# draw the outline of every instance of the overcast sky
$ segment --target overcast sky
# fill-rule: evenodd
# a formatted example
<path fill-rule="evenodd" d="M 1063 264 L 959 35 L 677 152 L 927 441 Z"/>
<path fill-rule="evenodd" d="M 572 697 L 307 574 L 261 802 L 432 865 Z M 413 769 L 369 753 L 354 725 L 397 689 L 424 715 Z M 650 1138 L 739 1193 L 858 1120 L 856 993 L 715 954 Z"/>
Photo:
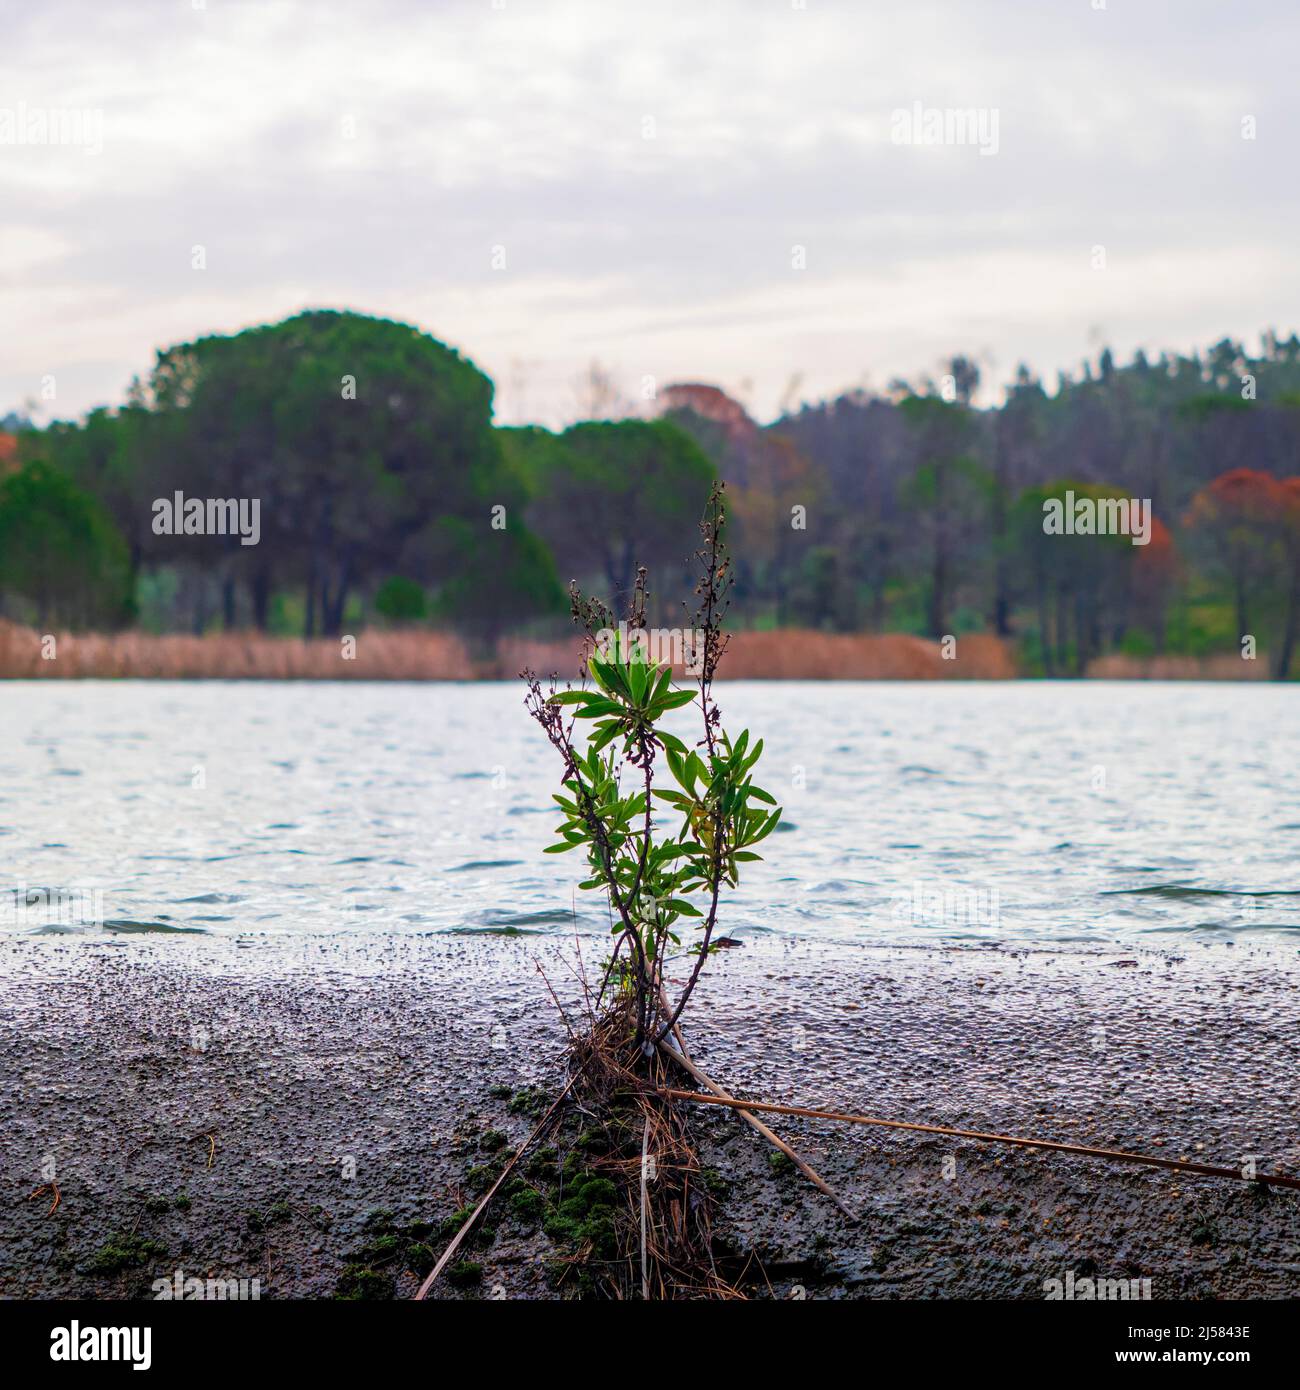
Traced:
<path fill-rule="evenodd" d="M 0 51 L 0 238 L 0 415 L 56 385 L 38 420 L 115 402 L 162 345 L 279 318 L 308 306 L 346 307 L 410 320 L 463 351 L 498 382 L 498 419 L 561 422 L 577 414 L 574 380 L 596 358 L 632 396 L 646 378 L 716 382 L 770 418 L 799 374 L 799 399 L 934 370 L 945 353 L 966 352 L 1000 383 L 1023 358 L 1050 379 L 1109 342 L 1121 356 L 1300 327 L 1298 139 L 1300 7 L 1292 0 L 1008 0 L 833 3 L 829 0 L 510 0 L 242 3 L 226 0 L 48 0 L 7 7 Z M 980 110 L 985 144 L 906 145 L 895 111 Z M 53 108 L 102 112 L 102 141 L 89 120 L 82 145 L 23 144 L 24 121 Z"/>

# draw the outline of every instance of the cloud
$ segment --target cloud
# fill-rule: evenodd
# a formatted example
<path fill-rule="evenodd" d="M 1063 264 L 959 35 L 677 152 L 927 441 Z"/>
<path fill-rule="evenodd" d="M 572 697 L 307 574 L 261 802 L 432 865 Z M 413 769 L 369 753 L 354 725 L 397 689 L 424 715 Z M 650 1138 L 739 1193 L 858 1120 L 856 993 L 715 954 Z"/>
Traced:
<path fill-rule="evenodd" d="M 498 377 L 502 411 L 556 421 L 573 408 L 568 385 L 594 355 L 639 379 L 752 380 L 754 410 L 769 413 L 795 370 L 817 391 L 928 369 L 947 351 L 985 352 L 1008 372 L 1024 356 L 1045 373 L 1076 361 L 1101 332 L 1116 345 L 1178 346 L 1300 320 L 1300 275 L 1286 254 L 1297 216 L 1289 137 L 1300 104 L 1287 68 L 1300 22 L 1285 0 L 1242 11 L 1195 0 L 1161 16 L 1154 7 L 933 3 L 902 7 L 669 0 L 654 6 L 550 0 L 345 3 L 78 4 L 53 0 L 18 13 L 0 56 L 0 104 L 103 111 L 103 149 L 0 146 L 0 405 L 30 396 L 44 373 L 58 377 L 60 415 L 115 399 L 166 343 L 274 318 L 308 304 L 351 306 L 418 321 Z M 892 143 L 890 113 L 914 105 L 998 111 L 998 152 Z M 1107 271 L 1089 270 L 1091 247 L 1107 247 Z M 193 246 L 205 247 L 207 269 L 191 269 Z M 793 247 L 804 247 L 807 270 L 792 270 Z M 1257 139 L 1242 139 L 1244 117 L 1257 119 Z"/>

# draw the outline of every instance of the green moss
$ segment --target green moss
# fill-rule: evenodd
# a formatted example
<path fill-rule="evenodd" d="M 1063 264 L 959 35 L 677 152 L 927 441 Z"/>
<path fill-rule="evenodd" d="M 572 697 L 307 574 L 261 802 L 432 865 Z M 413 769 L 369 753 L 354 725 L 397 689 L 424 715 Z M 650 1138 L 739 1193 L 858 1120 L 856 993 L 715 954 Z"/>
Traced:
<path fill-rule="evenodd" d="M 489 1130 L 480 1135 L 479 1146 L 483 1151 L 490 1153 L 496 1152 L 504 1148 L 508 1143 L 508 1136 L 500 1130 Z"/>
<path fill-rule="evenodd" d="M 718 1169 L 713 1167 L 705 1167 L 700 1170 L 699 1181 L 707 1192 L 716 1197 L 724 1197 L 730 1189 L 730 1183 Z"/>
<path fill-rule="evenodd" d="M 353 1301 L 375 1301 L 388 1300 L 394 1298 L 394 1285 L 391 1276 L 359 1264 L 348 1264 L 337 1282 L 335 1298 Z"/>
<path fill-rule="evenodd" d="M 512 1114 L 534 1117 L 539 1116 L 547 1109 L 549 1102 L 548 1094 L 539 1088 L 527 1087 L 515 1092 L 506 1109 Z"/>
<path fill-rule="evenodd" d="M 465 1206 L 441 1222 L 438 1230 L 439 1238 L 448 1240 L 458 1232 L 472 1214 L 473 1208 L 469 1206 Z"/>
<path fill-rule="evenodd" d="M 396 1222 L 392 1213 L 385 1210 L 372 1212 L 364 1222 L 365 1237 L 358 1247 L 348 1253 L 349 1267 L 355 1270 L 408 1270 L 421 1277 L 432 1268 L 437 1257 L 429 1237 L 444 1241 L 451 1238 L 469 1216 L 471 1210 L 467 1208 L 437 1226 L 429 1222 L 416 1221 L 403 1225 Z M 390 1279 L 391 1273 L 386 1273 L 383 1278 Z"/>
<path fill-rule="evenodd" d="M 471 1166 L 466 1175 L 466 1182 L 471 1191 L 478 1193 L 486 1191 L 500 1174 L 501 1165 L 496 1163 Z"/>
<path fill-rule="evenodd" d="M 139 1267 L 145 1264 L 151 1259 L 165 1256 L 168 1250 L 161 1242 L 132 1235 L 113 1238 L 98 1249 L 84 1265 L 85 1273 L 97 1275 L 112 1275 L 124 1269 Z"/>
<path fill-rule="evenodd" d="M 490 1086 L 487 1093 L 492 1099 L 503 1100 L 509 1099 L 512 1095 L 512 1088 L 508 1085 L 498 1083 Z"/>
<path fill-rule="evenodd" d="M 481 1282 L 483 1271 L 482 1264 L 471 1261 L 462 1261 L 447 1268 L 446 1277 L 451 1285 L 458 1288 L 467 1288 L 475 1286 Z"/>
<path fill-rule="evenodd" d="M 246 1223 L 250 1231 L 261 1232 L 273 1225 L 282 1223 L 291 1219 L 293 1214 L 292 1209 L 287 1202 L 280 1201 L 271 1205 L 265 1212 L 251 1211 L 247 1214 Z"/>
<path fill-rule="evenodd" d="M 616 1253 L 615 1227 L 612 1208 L 617 1199 L 617 1188 L 609 1179 L 583 1172 L 568 1188 L 564 1196 L 548 1215 L 543 1225 L 544 1232 L 559 1246 L 575 1249 L 589 1243 L 594 1254 L 601 1258 L 613 1258 Z"/>
<path fill-rule="evenodd" d="M 190 1209 L 192 1204 L 191 1199 L 188 1194 L 182 1193 L 175 1198 L 174 1203 L 175 1210 L 186 1211 Z"/>
<path fill-rule="evenodd" d="M 529 1176 L 542 1181 L 554 1181 L 559 1172 L 557 1150 L 552 1147 L 546 1147 L 536 1151 L 526 1162 L 525 1171 Z"/>
<path fill-rule="evenodd" d="M 542 1218 L 546 1209 L 546 1204 L 541 1194 L 533 1188 L 525 1186 L 522 1190 L 515 1193 L 509 1200 L 509 1206 L 512 1216 L 523 1225 L 531 1227 L 537 1224 Z"/>
<path fill-rule="evenodd" d="M 617 1189 L 612 1181 L 607 1178 L 591 1175 L 579 1184 L 573 1195 L 583 1201 L 588 1208 L 603 1205 L 612 1205 L 617 1199 Z"/>
<path fill-rule="evenodd" d="M 774 1151 L 768 1154 L 768 1162 L 773 1173 L 782 1176 L 790 1174 L 794 1171 L 794 1164 L 788 1155 L 780 1151 Z"/>

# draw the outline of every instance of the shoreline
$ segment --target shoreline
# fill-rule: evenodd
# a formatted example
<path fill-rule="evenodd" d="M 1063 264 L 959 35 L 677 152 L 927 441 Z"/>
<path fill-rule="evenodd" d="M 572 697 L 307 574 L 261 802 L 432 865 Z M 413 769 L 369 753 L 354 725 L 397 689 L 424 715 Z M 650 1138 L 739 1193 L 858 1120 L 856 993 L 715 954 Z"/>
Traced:
<path fill-rule="evenodd" d="M 45 635 L 0 618 L 0 680 L 160 679 L 169 680 L 493 681 L 515 678 L 524 667 L 569 678 L 580 670 L 580 642 L 502 639 L 490 656 L 475 655 L 460 638 L 448 632 L 367 630 L 339 638 L 272 637 L 256 632 L 153 635 L 137 631 Z M 986 633 L 962 634 L 948 652 L 939 642 L 906 634 L 834 633 L 797 629 L 734 632 L 718 672 L 720 680 L 981 680 L 1050 679 L 1023 674 L 1012 641 Z M 1234 655 L 1133 657 L 1114 654 L 1092 660 L 1083 676 L 1061 676 L 1054 679 L 1256 681 L 1268 679 L 1268 660 L 1244 661 Z"/>
<path fill-rule="evenodd" d="M 0 1237 L 0 1297 L 147 1297 L 156 1278 L 260 1279 L 262 1298 L 333 1297 L 376 1221 L 440 1225 L 468 1201 L 464 1178 L 484 1132 L 498 1129 L 517 1145 L 533 1126 L 502 1098 L 525 1087 L 555 1092 L 564 1032 L 537 963 L 567 1006 L 576 998 L 571 941 L 308 938 L 290 962 L 260 941 L 7 942 L 0 985 L 4 1215 Z M 1252 1152 L 1261 1169 L 1300 1173 L 1294 1130 L 1300 1080 L 1282 1059 L 1300 1016 L 1295 968 L 1266 951 L 1204 961 L 1170 952 L 861 946 L 754 937 L 710 963 L 686 1035 L 702 1065 L 739 1095 L 1238 1166 Z M 1153 1298 L 1296 1297 L 1300 1292 L 1300 1194 L 1104 1161 L 775 1116 L 773 1124 L 861 1214 L 854 1227 L 798 1176 L 774 1173 L 764 1146 L 734 1116 L 699 1106 L 701 1157 L 728 1179 L 719 1232 L 730 1248 L 760 1258 L 776 1297 L 1039 1298 L 1054 1277 L 1151 1279 Z M 439 1297 L 550 1297 L 548 1240 L 505 1219 L 482 1253 L 482 1283 L 437 1286 Z M 415 1276 L 399 1267 L 380 1271 L 392 1296 L 413 1293 Z M 59 1206 L 31 1196 L 49 1171 L 59 1183 Z"/>

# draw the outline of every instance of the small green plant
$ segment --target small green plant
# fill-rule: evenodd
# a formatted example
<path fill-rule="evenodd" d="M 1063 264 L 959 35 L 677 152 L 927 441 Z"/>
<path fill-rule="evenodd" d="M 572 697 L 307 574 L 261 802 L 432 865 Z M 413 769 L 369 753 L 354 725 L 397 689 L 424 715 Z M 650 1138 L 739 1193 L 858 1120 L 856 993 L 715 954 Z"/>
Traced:
<path fill-rule="evenodd" d="M 761 859 L 753 848 L 776 828 L 781 812 L 773 797 L 751 780 L 764 745 L 744 731 L 733 740 L 723 729 L 711 687 L 727 641 L 722 628 L 731 582 L 731 562 L 724 543 L 723 485 L 714 486 L 702 520 L 695 619 L 683 647 L 684 666 L 695 676 L 695 689 L 674 688 L 671 662 L 654 659 L 646 623 L 646 573 L 638 569 L 626 621 L 616 625 L 611 609 L 571 587 L 572 614 L 588 640 L 584 655 L 593 686 L 544 691 L 535 673 L 523 673 L 528 686 L 526 705 L 563 761 L 563 793 L 553 796 L 565 817 L 548 854 L 584 850 L 589 871 L 579 887 L 606 895 L 613 915 L 614 948 L 601 993 L 612 981 L 634 1008 L 637 1042 L 648 1048 L 671 1032 L 697 983 L 716 927 L 723 889 L 736 887 L 743 864 Z M 690 922 L 699 934 L 687 949 L 696 955 L 695 965 L 673 1004 L 666 995 L 664 968 L 670 949 L 681 946 L 681 923 Z M 693 704 L 701 721 L 701 736 L 691 745 L 664 727 L 667 715 Z M 662 760 L 675 786 L 657 785 Z"/>

